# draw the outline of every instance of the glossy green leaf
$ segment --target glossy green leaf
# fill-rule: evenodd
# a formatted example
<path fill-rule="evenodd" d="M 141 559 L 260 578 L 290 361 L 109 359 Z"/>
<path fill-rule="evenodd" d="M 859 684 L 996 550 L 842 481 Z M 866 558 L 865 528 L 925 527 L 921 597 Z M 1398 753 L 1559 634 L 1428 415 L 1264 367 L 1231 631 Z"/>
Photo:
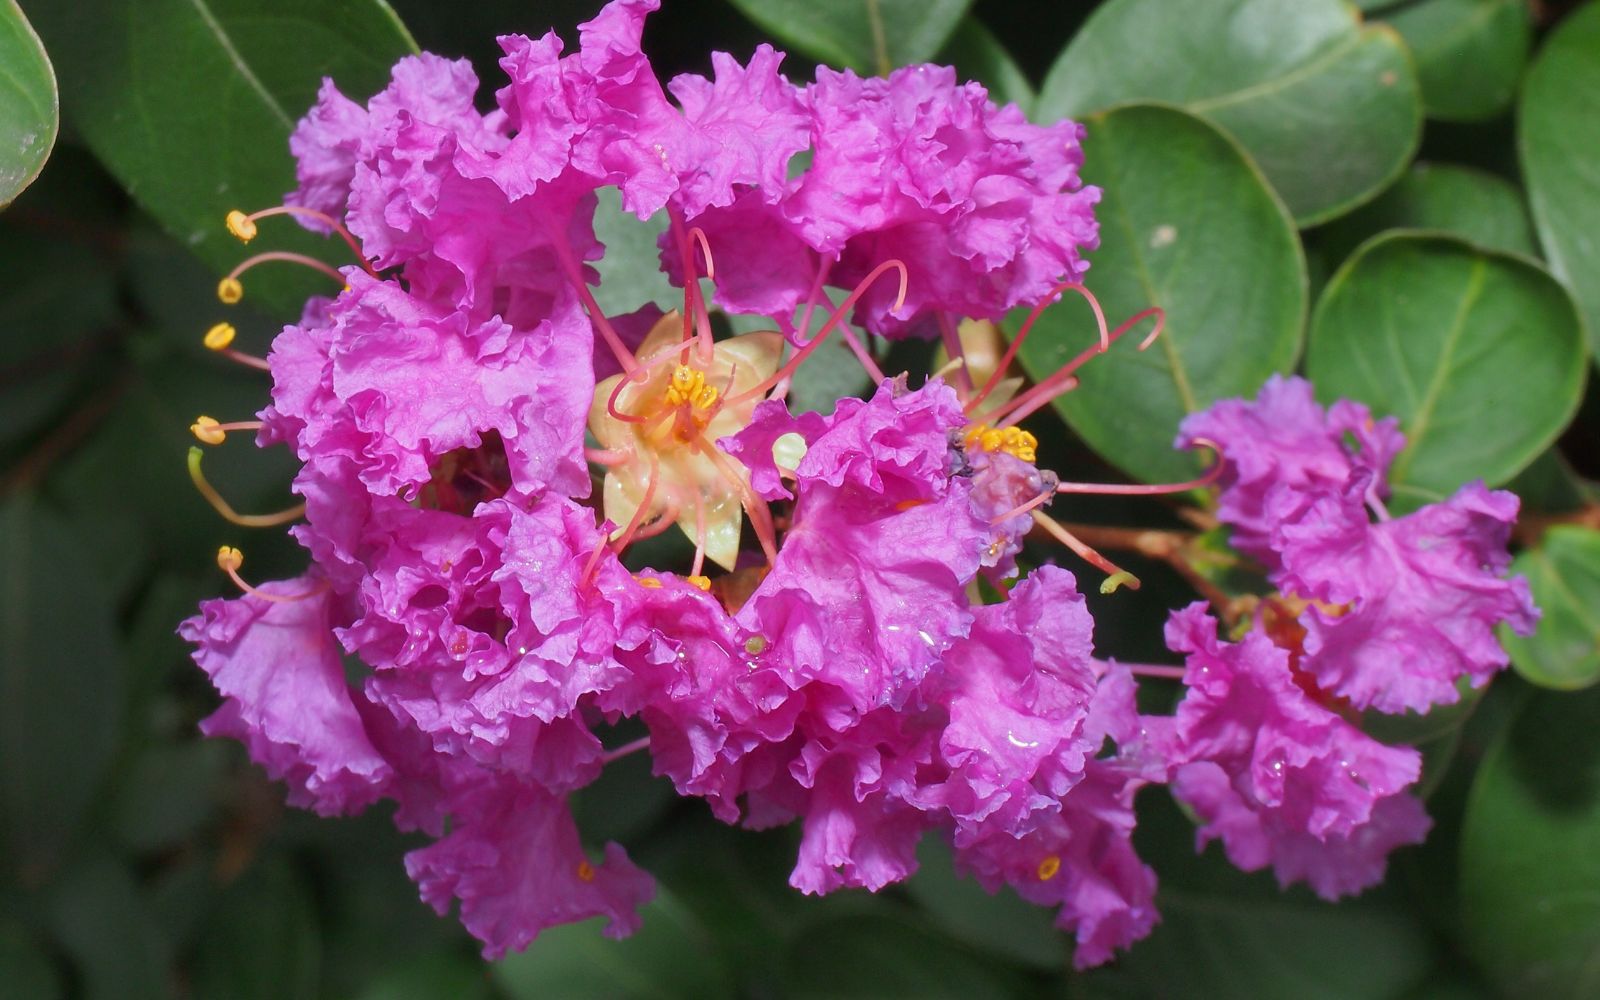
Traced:
<path fill-rule="evenodd" d="M 36 34 L 15 0 L 0 0 L 0 86 L 0 208 L 4 208 L 38 176 L 53 148 L 59 124 L 57 84 L 50 61 Z"/>
<path fill-rule="evenodd" d="M 1023 900 L 1008 889 L 991 895 L 974 879 L 956 874 L 950 850 L 941 837 L 926 836 L 918 848 L 919 871 L 905 884 L 910 897 L 952 936 L 970 946 L 1007 959 L 1049 971 L 1063 968 L 1070 957 L 1071 936 L 1055 926 L 1053 910 Z"/>
<path fill-rule="evenodd" d="M 1481 478 L 1491 485 L 1503 483 L 1527 465 L 1555 439 L 1576 411 L 1585 378 L 1581 324 L 1574 304 L 1559 284 L 1532 260 L 1482 249 L 1456 239 L 1424 233 L 1398 232 L 1376 238 L 1357 251 L 1332 279 L 1317 306 L 1311 326 L 1306 369 L 1321 399 L 1353 398 L 1369 405 L 1377 416 L 1398 416 L 1409 443 L 1390 470 L 1390 480 L 1401 508 L 1451 495 L 1464 481 Z"/>
<path fill-rule="evenodd" d="M 386 84 L 391 63 L 416 47 L 384 0 L 144 0 L 136 5 L 116 0 L 78 0 L 72 3 L 35 3 L 29 10 L 59 69 L 65 110 L 85 141 L 152 215 L 214 268 L 224 271 L 249 254 L 222 226 L 227 211 L 276 205 L 296 185 L 286 140 L 295 121 L 309 109 L 322 76 L 334 78 L 344 93 L 361 101 Z M 299 250 L 348 263 L 348 250 L 278 218 L 250 248 Z M 277 302 L 296 315 L 308 289 L 304 281 L 281 280 L 281 268 L 247 283 L 247 296 Z"/>
<path fill-rule="evenodd" d="M 0 505 L 0 692 L 0 844 L 0 868 L 39 882 L 60 859 L 78 822 L 99 793 L 99 781 L 115 750 L 120 728 L 121 667 L 113 610 L 70 523 L 34 499 L 23 494 Z"/>
<path fill-rule="evenodd" d="M 1227 129 L 1253 157 L 1302 225 L 1335 217 L 1377 193 L 1400 173 L 1418 145 L 1421 119 L 1417 82 L 1403 43 L 1389 28 L 1361 24 L 1355 10 L 1339 0 L 1113 0 L 1098 8 L 1057 61 L 1042 85 L 1037 120 L 1075 116 L 1134 100 L 1171 101 Z"/>
<path fill-rule="evenodd" d="M 1455 121 L 1476 121 L 1491 118 L 1507 108 L 1515 94 L 1528 54 L 1531 35 L 1530 13 L 1526 0 L 1424 0 L 1400 6 L 1382 16 L 1405 40 L 1415 58 L 1426 114 L 1432 118 Z"/>
<path fill-rule="evenodd" d="M 44 943 L 20 924 L 7 920 L 0 920 L 0 982 L 4 983 L 9 995 L 21 1000 L 58 1000 L 66 994 L 61 976 Z"/>
<path fill-rule="evenodd" d="M 1491 249 L 1531 255 L 1536 253 L 1531 219 L 1518 189 L 1506 180 L 1489 173 L 1453 164 L 1417 162 L 1397 183 L 1372 202 L 1318 230 L 1319 242 L 1338 263 L 1368 238 L 1388 229 L 1423 229 L 1451 233 Z"/>
<path fill-rule="evenodd" d="M 864 74 L 886 75 L 895 67 L 926 61 L 941 49 L 971 5 L 973 0 L 728 0 L 736 8 L 777 39 L 793 47 L 797 52 L 834 66 L 852 68 Z"/>
<path fill-rule="evenodd" d="M 938 62 L 955 66 L 960 80 L 975 80 L 986 87 L 992 100 L 999 104 L 1014 103 L 1027 113 L 1038 97 L 1026 74 L 996 36 L 977 17 L 967 17 L 961 23 L 937 58 Z"/>
<path fill-rule="evenodd" d="M 1289 370 L 1299 353 L 1306 303 L 1304 263 L 1291 219 L 1258 173 L 1234 143 L 1212 126 L 1179 110 L 1158 106 L 1132 106 L 1088 117 L 1083 177 L 1105 191 L 1097 210 L 1101 240 L 1086 281 L 1113 323 L 1153 305 L 1166 310 L 1164 333 L 1146 352 L 1136 351 L 1138 331 L 1080 368 L 1081 387 L 1056 401 L 1069 423 L 1101 456 L 1135 476 L 1151 481 L 1179 481 L 1193 476 L 1198 460 L 1171 448 L 1181 417 L 1226 396 L 1253 395 L 1271 372 Z M 1024 367 L 1037 380 L 1095 343 L 1095 328 L 1088 308 L 1073 296 L 1046 311 L 1020 352 Z"/>
<path fill-rule="evenodd" d="M 1543 453 L 1505 487 L 1521 497 L 1524 514 L 1531 512 L 1557 513 L 1578 510 L 1589 500 L 1584 483 L 1557 449 L 1553 448 Z"/>
<path fill-rule="evenodd" d="M 618 942 L 602 935 L 603 918 L 545 929 L 526 951 L 508 956 L 493 967 L 493 979 L 512 1000 L 543 1000 L 548 997 L 605 1000 L 632 998 L 686 998 L 732 996 L 731 981 L 698 920 L 681 902 L 658 887 L 656 898 L 643 909 L 643 926 L 632 935 Z"/>
<path fill-rule="evenodd" d="M 609 317 L 629 313 L 652 303 L 665 311 L 681 307 L 682 290 L 672 286 L 661 269 L 657 239 L 668 227 L 665 211 L 644 222 L 621 208 L 619 191 L 611 187 L 599 190 L 594 223 L 596 236 L 605 248 L 604 257 L 592 265 L 600 275 L 601 282 L 594 290 L 596 301 Z"/>
<path fill-rule="evenodd" d="M 454 951 L 440 951 L 416 956 L 383 973 L 356 996 L 356 1000 L 491 1000 L 496 997 L 481 959 L 469 953 Z"/>
<path fill-rule="evenodd" d="M 320 954 L 315 908 L 308 884 L 282 854 L 270 854 L 260 859 L 225 891 L 208 920 L 197 945 L 193 966 L 193 991 L 195 996 L 227 998 L 231 1000 L 293 1000 L 316 997 Z"/>
<path fill-rule="evenodd" d="M 1513 563 L 1513 571 L 1526 576 L 1542 616 L 1532 637 L 1520 637 L 1502 629 L 1501 638 L 1512 658 L 1514 668 L 1526 679 L 1541 686 L 1559 689 L 1583 688 L 1600 680 L 1600 532 L 1576 526 L 1553 527 L 1536 546 L 1521 553 Z"/>
<path fill-rule="evenodd" d="M 227 755 L 220 743 L 187 741 L 180 743 L 151 747 L 140 753 L 119 781 L 112 803 L 112 823 L 117 840 L 130 851 L 146 852 L 177 845 L 192 836 L 217 815 L 221 806 L 220 782 Z"/>
<path fill-rule="evenodd" d="M 1591 345 L 1600 357 L 1600 247 L 1600 160 L 1594 153 L 1596 122 L 1600 120 L 1600 4 L 1590 3 L 1571 14 L 1550 37 L 1526 77 L 1518 113 L 1518 144 L 1535 224 L 1551 270 L 1566 283 L 1583 307 Z"/>
<path fill-rule="evenodd" d="M 1600 994 L 1600 727 L 1600 688 L 1578 693 L 1543 693 L 1533 697 L 1483 761 L 1475 780 L 1461 836 L 1461 907 L 1466 953 L 1491 974 L 1504 996 L 1583 1000 Z"/>

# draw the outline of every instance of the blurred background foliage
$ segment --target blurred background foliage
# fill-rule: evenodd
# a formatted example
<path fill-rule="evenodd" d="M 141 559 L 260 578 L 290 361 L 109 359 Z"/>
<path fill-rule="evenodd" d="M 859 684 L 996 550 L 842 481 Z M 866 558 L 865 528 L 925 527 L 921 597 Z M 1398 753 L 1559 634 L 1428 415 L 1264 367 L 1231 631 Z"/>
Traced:
<path fill-rule="evenodd" d="M 1348 395 L 1401 418 L 1413 443 L 1396 468 L 1397 504 L 1414 507 L 1479 476 L 1525 497 L 1518 561 L 1546 614 L 1538 633 L 1511 646 L 1517 669 L 1472 703 L 1384 735 L 1424 745 L 1436 828 L 1426 846 L 1397 854 L 1385 887 L 1334 907 L 1194 852 L 1191 827 L 1161 790 L 1143 796 L 1138 845 L 1160 876 L 1161 927 L 1118 963 L 1083 976 L 1069 973 L 1070 943 L 1043 911 L 954 877 L 945 849 L 927 842 L 920 875 L 885 893 L 804 898 L 785 886 L 795 838 L 725 829 L 629 757 L 579 796 L 586 836 L 619 839 L 662 883 L 638 936 L 612 944 L 588 924 L 550 930 L 525 953 L 486 965 L 463 930 L 422 906 L 399 861 L 410 845 L 380 811 L 327 821 L 291 810 L 235 744 L 200 741 L 195 726 L 216 701 L 172 630 L 200 599 L 229 589 L 211 563 L 219 543 L 242 544 L 255 579 L 294 575 L 303 559 L 281 532 L 239 537 L 189 487 L 182 462 L 196 414 L 243 419 L 265 403 L 265 381 L 204 351 L 199 334 L 223 316 L 215 278 L 245 255 L 220 225 L 226 210 L 274 205 L 293 184 L 285 137 L 325 74 L 358 99 L 382 87 L 393 59 L 416 48 L 471 58 L 492 95 L 496 33 L 572 32 L 597 0 L 477 0 L 28 0 L 0 2 L 0 205 L 0 380 L 0 992 L 8 997 L 383 998 L 974 996 L 1375 998 L 1600 995 L 1600 630 L 1600 394 L 1585 387 L 1600 329 L 1600 4 L 1526 0 L 1119 0 L 1025 5 L 994 0 L 672 0 L 650 21 L 646 45 L 663 79 L 770 38 L 788 50 L 792 78 L 821 63 L 872 73 L 922 59 L 949 62 L 1041 120 L 1072 115 L 1088 125 L 1086 179 L 1106 189 L 1090 285 L 1117 316 L 1161 304 L 1170 320 L 1159 350 L 1101 358 L 1062 402 L 1041 463 L 1078 477 L 1182 478 L 1192 466 L 1169 447 L 1177 417 L 1302 363 L 1325 398 Z M 1157 660 L 1163 614 L 1190 594 L 1163 565 L 1134 563 L 1147 589 L 1095 600 L 1100 655 Z M 620 311 L 668 294 L 652 266 L 654 233 L 602 206 L 606 306 Z M 285 506 L 291 463 L 239 441 L 211 452 L 207 473 L 242 510 Z M 259 353 L 317 282 L 266 272 L 228 317 Z M 1039 374 L 1082 347 L 1088 314 L 1067 302 L 1051 311 L 1023 358 Z M 1095 501 L 1073 510 L 1074 520 L 1165 525 L 1163 507 Z M 339 247 L 283 226 L 273 243 L 340 261 Z M 810 391 L 818 401 L 863 387 L 824 362 Z"/>

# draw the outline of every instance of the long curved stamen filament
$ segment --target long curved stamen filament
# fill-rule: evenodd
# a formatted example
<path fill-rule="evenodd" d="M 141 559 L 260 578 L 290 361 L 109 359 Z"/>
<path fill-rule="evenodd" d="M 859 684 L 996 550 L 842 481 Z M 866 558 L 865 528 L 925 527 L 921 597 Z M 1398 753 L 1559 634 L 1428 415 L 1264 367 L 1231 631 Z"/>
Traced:
<path fill-rule="evenodd" d="M 1186 672 L 1184 667 L 1144 664 L 1125 664 L 1120 664 L 1127 668 L 1133 675 L 1157 678 L 1182 680 Z"/>
<path fill-rule="evenodd" d="M 683 312 L 684 342 L 698 338 L 697 348 L 702 363 L 712 359 L 713 339 L 707 308 L 701 294 L 699 276 L 690 242 L 692 233 L 697 233 L 707 264 L 707 278 L 714 269 L 704 232 L 697 228 L 686 231 L 681 214 L 674 208 L 669 208 L 669 226 L 680 257 L 683 279 L 684 307 Z"/>
<path fill-rule="evenodd" d="M 1052 488 L 1043 491 L 1028 501 L 1000 515 L 990 518 L 990 525 L 997 525 L 1022 514 L 1028 513 L 1037 507 L 1051 500 L 1057 491 Z"/>
<path fill-rule="evenodd" d="M 843 324 L 838 327 L 839 333 L 847 346 L 874 385 L 881 383 L 885 376 L 868 349 L 863 344 L 848 324 Z M 831 298 L 824 289 L 818 289 L 819 298 L 832 308 Z M 801 328 L 802 332 L 809 327 L 809 310 Z M 775 394 L 781 396 L 786 395 L 786 386 L 784 392 Z M 813 304 L 808 301 L 808 311 Z"/>
<path fill-rule="evenodd" d="M 594 298 L 582 273 L 580 266 L 568 248 L 564 238 L 552 230 L 550 234 L 555 255 L 570 284 L 578 294 L 594 328 L 598 330 L 625 374 L 632 374 L 637 366 L 637 361 L 615 330 Z"/>
<path fill-rule="evenodd" d="M 345 287 L 345 278 L 337 269 L 318 259 L 303 254 L 285 251 L 270 251 L 250 257 L 236 265 L 218 284 L 218 298 L 226 304 L 235 304 L 243 297 L 243 288 L 240 278 L 247 271 L 264 263 L 278 261 L 298 264 L 312 269 L 326 275 Z"/>
<path fill-rule="evenodd" d="M 832 259 L 824 258 L 819 261 L 818 268 L 801 314 L 798 331 L 801 335 L 808 330 L 817 300 L 823 295 L 823 286 L 834 262 Z"/>
<path fill-rule="evenodd" d="M 1139 589 L 1140 583 L 1137 577 L 1113 563 L 1098 552 L 1084 543 L 1053 519 L 1039 511 L 1035 510 L 1030 513 L 1035 522 L 1081 558 L 1108 575 L 1100 588 L 1102 593 L 1110 593 L 1124 584 L 1134 591 Z"/>
<path fill-rule="evenodd" d="M 1046 309 L 1055 303 L 1060 295 L 1067 290 L 1076 291 L 1088 301 L 1095 316 L 1101 339 L 1101 353 L 1109 348 L 1111 341 L 1103 311 L 1096 298 L 1085 286 L 1077 282 L 1063 282 L 1054 287 L 1049 294 L 1033 307 L 992 374 L 978 393 L 965 404 L 964 412 L 971 414 L 1002 382 L 1022 344 Z"/>
<path fill-rule="evenodd" d="M 221 444 L 225 441 L 227 431 L 251 431 L 260 430 L 264 425 L 262 421 L 242 421 L 222 423 L 208 416 L 200 415 L 189 428 L 197 439 L 206 444 L 213 445 Z"/>
<path fill-rule="evenodd" d="M 659 463 L 653 452 L 650 456 L 650 471 L 644 493 L 628 524 L 620 535 L 612 543 L 613 550 L 619 553 L 625 550 L 631 542 L 647 516 L 659 484 Z"/>
<path fill-rule="evenodd" d="M 1085 363 L 1106 350 L 1098 344 L 1081 353 L 1066 365 L 1012 401 L 995 409 L 981 421 L 1001 428 L 1014 424 L 1078 384 L 1073 373 Z M 1144 351 L 1153 343 L 1164 327 L 1164 310 L 1159 307 L 1151 307 L 1134 315 L 1109 334 L 1110 342 L 1116 342 L 1135 324 L 1150 316 L 1155 316 L 1157 320 L 1155 328 L 1138 346 L 1139 351 Z"/>
<path fill-rule="evenodd" d="M 586 448 L 584 449 L 586 461 L 608 467 L 624 465 L 633 459 L 635 452 L 630 448 L 607 449 Z"/>
<path fill-rule="evenodd" d="M 842 323 L 844 315 L 870 288 L 879 277 L 891 269 L 898 269 L 900 276 L 899 288 L 893 311 L 903 307 L 908 288 L 909 271 L 901 260 L 895 259 L 879 264 L 863 279 L 832 314 L 822 328 L 781 368 L 766 380 L 727 401 L 727 405 L 734 405 L 762 395 L 780 381 L 793 375 L 806 358 L 820 346 L 831 332 Z"/>
<path fill-rule="evenodd" d="M 242 551 L 234 547 L 225 545 L 219 548 L 216 561 L 218 565 L 243 592 L 256 598 L 275 603 L 294 603 L 318 596 L 330 589 L 330 583 L 326 580 L 310 590 L 300 594 L 284 595 L 268 593 L 251 585 L 242 578 L 238 571 L 243 561 Z"/>
<path fill-rule="evenodd" d="M 708 442 L 703 435 L 696 438 L 697 446 L 713 465 L 721 477 L 737 491 L 742 507 L 750 518 L 751 524 L 769 566 L 775 562 L 777 553 L 776 532 L 769 507 L 755 495 L 749 485 L 731 465 L 728 458 Z"/>
<path fill-rule="evenodd" d="M 1064 494 L 1124 495 L 1129 496 L 1159 495 L 1184 492 L 1212 485 L 1217 481 L 1226 465 L 1219 446 L 1209 440 L 1196 438 L 1194 442 L 1212 451 L 1214 455 L 1214 461 L 1204 474 L 1194 479 L 1178 483 L 1145 485 L 1139 484 L 1113 484 L 1059 483 L 1053 492 Z"/>
<path fill-rule="evenodd" d="M 232 523 L 246 527 L 270 527 L 292 522 L 304 514 L 306 504 L 302 503 L 283 511 L 267 515 L 239 515 L 204 478 L 201 468 L 203 449 L 193 445 L 189 450 L 187 462 L 190 477 L 196 488 L 222 517 Z"/>
<path fill-rule="evenodd" d="M 704 231 L 699 227 L 691 227 L 687 234 L 698 243 L 705 263 L 705 278 L 715 281 L 715 264 L 710 249 L 708 239 Z"/>
<path fill-rule="evenodd" d="M 270 371 L 270 366 L 266 359 L 235 350 L 231 346 L 238 332 L 230 323 L 221 322 L 212 326 L 204 336 L 203 343 L 205 347 L 243 365 L 265 371 Z"/>
<path fill-rule="evenodd" d="M 366 258 L 360 245 L 346 227 L 337 219 L 320 211 L 303 206 L 285 204 L 261 210 L 247 214 L 239 210 L 230 211 L 225 218 L 228 231 L 243 243 L 249 243 L 257 233 L 256 222 L 261 219 L 281 215 L 289 215 L 310 219 L 328 227 L 348 245 L 365 271 L 374 278 L 379 277 L 377 272 Z"/>
<path fill-rule="evenodd" d="M 696 548 L 691 568 L 690 575 L 696 577 L 701 577 L 704 563 L 706 543 L 706 522 L 705 499 L 703 492 L 697 491 L 695 499 L 696 527 Z"/>
<path fill-rule="evenodd" d="M 635 543 L 659 536 L 665 533 L 676 525 L 680 509 L 676 503 L 668 501 L 660 516 L 651 522 L 640 527 L 633 536 L 631 541 Z"/>
<path fill-rule="evenodd" d="M 641 750 L 647 749 L 650 745 L 650 737 L 646 736 L 606 752 L 601 759 L 602 766 Z"/>
<path fill-rule="evenodd" d="M 973 386 L 971 374 L 966 364 L 965 350 L 956 329 L 951 323 L 949 317 L 942 309 L 937 312 L 937 320 L 943 345 L 952 362 L 959 359 L 962 363 L 955 368 L 963 395 L 971 393 Z"/>

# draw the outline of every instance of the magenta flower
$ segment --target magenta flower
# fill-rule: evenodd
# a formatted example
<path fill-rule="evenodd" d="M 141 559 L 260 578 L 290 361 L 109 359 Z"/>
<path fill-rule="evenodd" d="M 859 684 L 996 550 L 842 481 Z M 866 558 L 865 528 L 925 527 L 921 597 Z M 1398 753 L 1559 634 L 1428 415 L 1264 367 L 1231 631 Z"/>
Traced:
<path fill-rule="evenodd" d="M 1302 876 L 1327 899 L 1364 888 L 1381 878 L 1387 852 L 1397 845 L 1421 842 L 1431 823 L 1406 790 L 1420 777 L 1421 757 L 1414 749 L 1388 747 L 1370 738 L 1336 714 L 1311 700 L 1295 681 L 1287 652 L 1256 631 L 1234 644 L 1217 640 L 1215 622 L 1199 602 L 1172 615 L 1165 632 L 1169 647 L 1188 656 L 1184 679 L 1187 688 L 1169 735 L 1173 794 L 1199 816 L 1198 846 L 1220 838 L 1231 862 L 1248 872 L 1272 865 L 1282 885 Z"/>

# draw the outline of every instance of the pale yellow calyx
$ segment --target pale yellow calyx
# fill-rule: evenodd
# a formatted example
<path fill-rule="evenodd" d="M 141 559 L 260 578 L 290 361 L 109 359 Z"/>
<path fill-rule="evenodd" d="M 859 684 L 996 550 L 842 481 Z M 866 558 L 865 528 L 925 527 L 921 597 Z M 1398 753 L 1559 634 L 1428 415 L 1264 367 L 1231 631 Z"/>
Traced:
<path fill-rule="evenodd" d="M 1030 433 L 1017 427 L 995 428 L 985 424 L 977 424 L 968 428 L 964 434 L 965 445 L 968 451 L 978 450 L 992 453 L 1003 452 L 1030 463 L 1036 461 L 1037 438 Z"/>
<path fill-rule="evenodd" d="M 682 319 L 674 312 L 662 317 L 637 350 L 640 367 L 632 376 L 622 373 L 598 384 L 589 417 L 589 428 L 605 452 L 628 456 L 625 461 L 607 466 L 603 488 L 604 515 L 616 525 L 646 524 L 660 517 L 669 516 L 711 561 L 731 571 L 737 558 L 744 500 L 752 498 L 747 467 L 717 448 L 718 441 L 747 427 L 758 398 L 740 399 L 777 371 L 784 346 L 777 332 L 752 333 L 717 342 L 707 356 L 698 342 L 682 340 Z"/>

